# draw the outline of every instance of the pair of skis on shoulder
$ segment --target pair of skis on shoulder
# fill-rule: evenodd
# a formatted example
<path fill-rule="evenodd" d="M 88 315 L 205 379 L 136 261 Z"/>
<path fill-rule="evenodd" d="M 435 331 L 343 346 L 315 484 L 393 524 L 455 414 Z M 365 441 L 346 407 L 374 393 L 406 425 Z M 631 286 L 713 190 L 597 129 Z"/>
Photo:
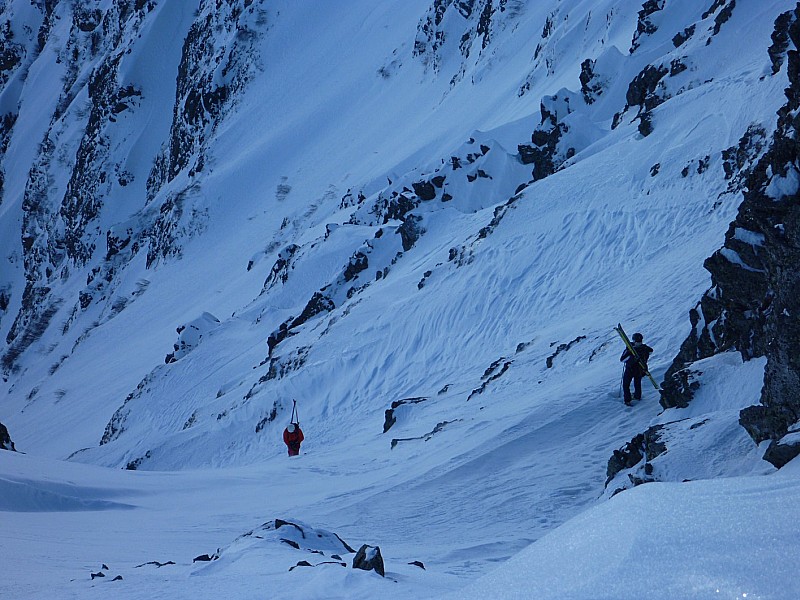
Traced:
<path fill-rule="evenodd" d="M 619 334 L 626 346 L 628 350 L 637 362 L 641 369 L 645 373 L 656 389 L 660 391 L 660 387 L 652 376 L 647 368 L 646 363 L 643 362 L 637 354 L 627 335 L 620 324 L 613 328 Z"/>

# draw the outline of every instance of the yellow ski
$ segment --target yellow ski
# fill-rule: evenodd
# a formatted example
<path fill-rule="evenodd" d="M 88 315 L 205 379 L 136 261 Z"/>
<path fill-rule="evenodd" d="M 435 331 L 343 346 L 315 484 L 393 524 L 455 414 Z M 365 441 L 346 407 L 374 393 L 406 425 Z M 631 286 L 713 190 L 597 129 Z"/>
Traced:
<path fill-rule="evenodd" d="M 660 391 L 660 387 L 650 373 L 646 365 L 639 357 L 636 353 L 629 339 L 619 323 L 614 329 L 620 336 L 631 354 L 637 362 L 640 367 L 650 380 L 656 389 Z"/>

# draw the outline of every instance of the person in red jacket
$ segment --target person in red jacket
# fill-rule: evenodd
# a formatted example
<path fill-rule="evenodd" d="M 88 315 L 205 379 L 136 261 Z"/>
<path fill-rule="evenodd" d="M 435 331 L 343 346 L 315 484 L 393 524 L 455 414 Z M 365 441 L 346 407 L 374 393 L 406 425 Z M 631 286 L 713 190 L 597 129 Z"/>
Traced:
<path fill-rule="evenodd" d="M 290 423 L 284 431 L 283 436 L 284 443 L 287 445 L 289 456 L 295 456 L 299 455 L 300 447 L 301 444 L 304 439 L 303 433 L 299 426 L 299 423 Z"/>

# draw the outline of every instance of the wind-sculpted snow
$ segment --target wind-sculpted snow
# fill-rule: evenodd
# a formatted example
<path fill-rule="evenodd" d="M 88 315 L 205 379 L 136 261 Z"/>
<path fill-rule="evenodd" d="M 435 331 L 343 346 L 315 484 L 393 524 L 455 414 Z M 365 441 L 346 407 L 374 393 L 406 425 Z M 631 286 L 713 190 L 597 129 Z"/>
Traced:
<path fill-rule="evenodd" d="M 79 486 L 48 484 L 36 480 L 12 479 L 0 478 L 0 512 L 13 512 L 17 513 L 34 512 L 95 511 L 131 509 L 135 507 L 103 498 L 115 495 L 109 490 L 83 488 Z"/>
<path fill-rule="evenodd" d="M 436 294 L 463 267 L 502 273 L 502 266 L 487 267 L 482 257 L 499 229 L 531 212 L 531 205 L 564 197 L 564 179 L 543 189 L 537 183 L 577 168 L 582 192 L 600 184 L 582 165 L 620 137 L 609 123 L 630 127 L 630 109 L 665 119 L 666 139 L 680 131 L 675 109 L 659 110 L 671 101 L 715 81 L 705 74 L 705 55 L 716 51 L 707 43 L 716 11 L 703 16 L 699 8 L 685 13 L 665 7 L 638 17 L 659 25 L 642 25 L 635 51 L 626 56 L 612 45 L 598 48 L 590 63 L 571 47 L 558 60 L 573 56 L 582 75 L 540 97 L 539 113 L 498 129 L 496 133 L 473 130 L 470 138 L 433 157 L 417 152 L 401 171 L 388 171 L 381 186 L 376 178 L 364 180 L 334 206 L 321 205 L 324 215 L 284 216 L 263 254 L 250 254 L 247 271 L 260 280 L 261 292 L 240 315 L 251 320 L 259 342 L 252 344 L 251 373 L 236 374 L 235 360 L 228 382 L 200 395 L 172 387 L 170 369 L 150 366 L 139 377 L 163 383 L 131 393 L 136 381 L 120 397 L 128 396 L 124 410 L 105 423 L 103 446 L 128 436 L 136 441 L 136 451 L 121 448 L 117 464 L 154 465 L 162 443 L 146 426 L 130 428 L 151 397 L 170 397 L 175 408 L 172 417 L 161 420 L 165 435 L 182 437 L 242 413 L 249 432 L 269 426 L 276 405 L 285 409 L 285 401 L 272 398 L 276 385 L 307 370 L 321 349 L 337 338 L 359 312 L 411 276 L 418 294 Z M 210 198 L 214 171 L 204 170 L 206 149 L 224 120 L 235 117 L 237 102 L 245 102 L 246 83 L 258 74 L 243 57 L 254 57 L 259 35 L 234 35 L 234 23 L 256 29 L 275 23 L 257 7 L 229 4 L 222 13 L 212 15 L 209 6 L 201 6 L 174 61 L 178 75 L 176 108 L 170 120 L 170 150 L 160 176 L 151 170 L 146 182 L 136 173 L 127 186 L 146 191 L 148 205 L 106 228 L 102 260 L 91 270 L 64 326 L 79 346 L 147 296 L 153 284 L 118 287 L 144 246 L 148 246 L 146 266 L 153 270 L 161 259 L 186 257 L 182 248 L 193 236 L 208 237 L 216 209 Z M 529 19 L 542 28 L 540 53 L 552 52 L 578 31 L 603 31 L 602 40 L 621 33 L 610 9 L 603 24 L 588 16 L 581 30 L 560 11 L 544 14 L 495 7 L 494 18 L 502 16 L 507 25 L 494 26 L 474 64 L 488 65 L 490 52 L 508 53 L 510 37 L 499 35 L 513 19 Z M 556 277 L 541 259 L 527 273 L 536 282 L 519 309 L 565 301 L 545 290 Z M 45 333 L 63 304 L 43 304 L 58 297 L 52 291 L 30 305 L 35 307 L 25 342 L 29 345 Z M 656 186 L 673 164 L 672 177 L 688 162 L 685 156 L 669 157 L 669 152 L 645 165 Z M 120 70 L 118 62 L 105 62 L 92 76 L 94 90 L 118 88 L 100 85 Z M 149 96 L 146 84 L 132 105 L 120 110 L 119 118 L 142 111 Z M 670 42 L 675 32 L 700 24 L 706 28 L 677 47 Z M 290 202 L 296 191 L 282 174 L 276 199 L 280 206 Z M 718 163 L 709 159 L 720 147 L 705 149 L 699 160 L 698 177 Z M 602 219 L 597 239 L 625 239 L 625 228 L 604 229 Z M 505 308 L 480 327 L 491 337 L 498 318 L 515 319 Z M 450 4 L 451 22 L 481 17 Z M 468 370 L 480 370 L 508 350 L 500 348 Z M 484 294 L 493 289 L 470 277 L 467 289 Z M 545 227 L 531 246 L 545 250 L 549 233 Z M 585 237 L 579 221 L 568 220 L 565 231 Z M 58 372 L 66 368 L 76 344 L 56 362 Z M 186 381 L 197 381 L 190 361 L 180 369 Z M 10 369 L 26 349 L 21 346 L 6 357 Z M 559 265 L 564 261 L 565 241 L 553 245 Z M 727 179 L 747 161 L 726 162 Z M 720 195 L 718 169 L 706 185 Z M 40 222 L 49 221 L 48 204 L 43 201 Z M 557 343 L 577 338 L 576 332 L 567 332 Z M 118 100 L 94 103 L 98 106 L 121 106 Z M 526 343 L 534 336 L 523 335 L 511 345 Z M 316 223 L 303 234 L 303 218 Z M 571 262 L 581 267 L 589 263 L 576 256 Z M 623 196 L 642 193 L 634 187 L 622 192 Z M 136 14 L 137 29 L 148 13 Z M 95 218 L 80 210 L 84 224 Z M 627 261 L 625 252 L 609 256 Z M 219 330 L 230 327 L 224 318 Z"/>
<path fill-rule="evenodd" d="M 0 240 L 0 333 L 4 341 L 1 416 L 19 452 L 0 452 L 0 479 L 30 483 L 13 513 L 53 482 L 71 481 L 92 511 L 64 500 L 65 511 L 12 518 L 2 538 L 19 547 L 9 563 L 23 596 L 60 595 L 132 597 L 236 595 L 420 598 L 455 592 L 534 543 L 558 557 L 544 537 L 593 506 L 615 523 L 632 517 L 630 535 L 641 535 L 651 514 L 624 515 L 627 495 L 659 497 L 663 515 L 685 498 L 656 482 L 743 477 L 773 507 L 775 470 L 754 440 L 770 439 L 778 462 L 789 459 L 798 437 L 787 399 L 794 375 L 792 204 L 800 178 L 792 148 L 797 103 L 789 75 L 796 71 L 795 1 L 583 0 L 532 2 L 465 0 L 325 3 L 251 0 L 43 3 L 15 0 L 2 6 L 11 28 L 2 93 Z M 626 408 L 620 396 L 619 322 L 654 348 L 649 367 L 665 394 L 645 386 L 643 399 Z M 309 543 L 331 531 L 365 543 L 364 558 L 383 558 L 385 576 L 352 568 L 352 557 Z M 641 564 L 692 582 L 677 539 L 664 564 L 645 555 Z M 281 435 L 295 408 L 305 436 L 299 456 L 289 458 Z M 774 592 L 735 556 L 722 575 L 746 571 L 754 595 Z M 596 598 L 617 587 L 594 579 L 573 597 Z M 698 543 L 711 541 L 724 518 L 699 520 Z M 304 539 L 293 526 L 252 528 L 279 514 L 311 535 Z M 787 521 L 765 518 L 766 538 Z M 790 590 L 793 580 L 776 568 L 777 586 Z M 624 535 L 611 550 L 627 558 Z M 697 597 L 679 582 L 675 597 Z M 794 479 L 790 462 L 776 476 Z M 737 326 L 766 323 L 768 331 Z"/>

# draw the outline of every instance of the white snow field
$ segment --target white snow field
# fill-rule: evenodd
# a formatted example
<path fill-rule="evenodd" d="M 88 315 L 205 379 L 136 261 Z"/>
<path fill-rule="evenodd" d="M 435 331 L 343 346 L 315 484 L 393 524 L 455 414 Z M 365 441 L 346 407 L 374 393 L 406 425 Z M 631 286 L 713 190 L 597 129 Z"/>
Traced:
<path fill-rule="evenodd" d="M 702 386 L 690 408 L 663 410 L 647 379 L 642 400 L 627 408 L 621 400 L 618 322 L 655 349 L 650 368 L 659 383 L 691 329 L 688 314 L 711 284 L 702 262 L 718 249 L 743 197 L 724 173 L 722 154 L 754 126 L 768 139 L 785 98 L 787 64 L 773 76 L 768 51 L 776 17 L 797 4 L 788 0 L 670 1 L 651 18 L 659 26 L 630 52 L 641 0 L 508 1 L 495 15 L 488 46 L 476 37 L 466 59 L 458 42 L 475 25 L 451 4 L 440 26 L 445 44 L 422 55 L 413 51 L 431 0 L 244 3 L 258 29 L 250 81 L 210 135 L 206 169 L 191 176 L 185 169 L 146 203 L 147 176 L 169 133 L 183 41 L 196 15 L 213 10 L 207 3 L 159 1 L 130 40 L 120 73 L 143 90 L 137 109 L 120 113 L 107 152 L 133 176 L 133 184 L 114 188 L 97 220 L 96 262 L 105 255 L 105 234 L 150 222 L 170 193 L 185 202 L 176 229 L 181 251 L 146 268 L 144 251 L 122 266 L 100 300 L 73 314 L 87 274 L 53 277 L 53 293 L 63 300 L 45 333 L 23 353 L 0 387 L 0 416 L 19 452 L 0 452 L 0 596 L 11 599 L 350 598 L 734 599 L 792 600 L 800 597 L 795 560 L 800 554 L 800 469 L 796 460 L 777 472 L 737 422 L 740 408 L 759 403 L 765 361 L 723 353 L 704 362 Z M 17 87 L 7 84 L 0 101 L 22 107 L 3 161 L 0 287 L 26 285 L 19 231 L 28 176 L 58 99 L 65 68 L 56 43 L 68 37 L 71 3 L 59 3 L 51 37 Z M 617 493 L 617 480 L 605 488 L 607 459 L 634 436 L 656 423 L 668 427 L 675 445 L 652 462 L 658 481 Z M 54 168 L 49 190 L 58 207 L 86 121 L 87 81 L 93 62 L 77 75 L 76 96 L 52 127 L 64 171 Z M 536 182 L 518 150 L 541 122 L 541 99 L 565 122 L 563 168 Z M 639 133 L 636 105 L 624 112 L 629 83 L 646 65 L 678 60 L 688 68 L 663 78 L 649 136 Z M 404 250 L 400 219 L 380 213 L 381 202 L 441 175 L 445 185 L 414 210 L 422 235 Z M 267 338 L 323 289 L 335 306 L 305 320 L 268 355 Z M 300 456 L 290 459 L 280 438 L 295 399 L 306 438 Z M 351 568 L 354 556 L 335 535 L 354 549 L 379 545 L 387 576 Z M 591 105 L 581 95 L 581 62 L 595 59 L 605 88 Z M 3 8 L 22 37 L 35 12 L 28 0 L 11 0 Z M 17 293 L 0 321 L 4 340 L 22 301 Z M 344 271 L 359 251 L 370 265 L 353 278 Z M 693 24 L 696 33 L 677 48 L 671 38 Z M 715 18 L 731 5 L 731 14 L 714 35 Z M 397 420 L 384 433 L 387 409 Z"/>

